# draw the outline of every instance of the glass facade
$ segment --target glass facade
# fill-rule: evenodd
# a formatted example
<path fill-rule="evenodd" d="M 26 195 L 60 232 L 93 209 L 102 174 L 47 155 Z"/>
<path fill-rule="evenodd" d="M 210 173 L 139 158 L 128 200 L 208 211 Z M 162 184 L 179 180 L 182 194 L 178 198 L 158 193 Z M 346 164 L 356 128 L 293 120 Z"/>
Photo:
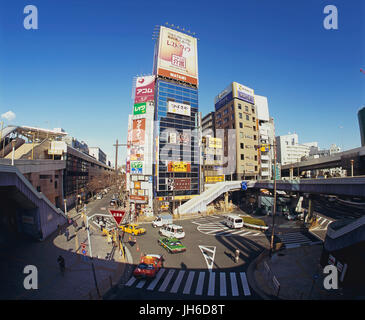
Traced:
<path fill-rule="evenodd" d="M 155 196 L 163 197 L 170 196 L 189 195 L 194 195 L 199 194 L 199 176 L 200 172 L 199 167 L 199 160 L 198 121 L 198 90 L 192 87 L 179 84 L 169 81 L 158 79 L 156 82 L 156 98 L 155 120 L 158 121 L 158 126 L 156 133 L 159 137 L 159 150 L 158 177 L 155 171 Z M 190 190 L 169 190 L 166 182 L 166 178 L 190 178 Z M 168 112 L 168 105 L 169 101 L 185 104 L 190 106 L 190 116 Z M 168 161 L 182 161 L 190 164 L 190 172 L 168 172 Z M 172 133 L 173 139 L 171 137 Z"/>

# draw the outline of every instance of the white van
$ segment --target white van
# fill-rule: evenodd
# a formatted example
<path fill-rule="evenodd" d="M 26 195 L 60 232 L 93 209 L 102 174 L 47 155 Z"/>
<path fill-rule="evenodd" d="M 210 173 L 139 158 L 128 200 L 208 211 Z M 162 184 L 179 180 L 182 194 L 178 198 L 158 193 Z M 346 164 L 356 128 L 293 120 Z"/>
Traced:
<path fill-rule="evenodd" d="M 171 224 L 167 224 L 169 225 L 164 225 L 159 231 L 160 235 L 167 237 L 174 237 L 178 239 L 181 239 L 185 237 L 185 233 L 182 227 L 177 225 Z"/>
<path fill-rule="evenodd" d="M 234 215 L 226 215 L 225 218 L 224 223 L 227 227 L 235 229 L 238 228 L 242 228 L 243 226 L 243 220 L 240 216 Z"/>

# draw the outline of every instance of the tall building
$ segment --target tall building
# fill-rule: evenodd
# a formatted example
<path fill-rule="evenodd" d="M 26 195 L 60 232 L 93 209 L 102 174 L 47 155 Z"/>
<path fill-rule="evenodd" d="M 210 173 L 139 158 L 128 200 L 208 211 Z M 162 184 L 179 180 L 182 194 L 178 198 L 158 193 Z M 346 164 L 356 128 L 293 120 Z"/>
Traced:
<path fill-rule="evenodd" d="M 314 148 L 318 148 L 318 142 L 313 142 L 309 143 L 299 144 L 298 139 L 298 135 L 294 133 L 295 134 L 291 134 L 279 136 L 276 137 L 277 153 L 277 161 L 282 165 L 294 163 L 301 161 L 301 158 L 309 156 L 310 152 Z"/>
<path fill-rule="evenodd" d="M 203 136 L 208 135 L 215 137 L 215 112 L 210 112 L 202 118 L 202 132 Z"/>
<path fill-rule="evenodd" d="M 89 147 L 89 155 L 93 156 L 97 160 L 102 163 L 106 164 L 106 154 L 98 147 Z"/>
<path fill-rule="evenodd" d="M 363 106 L 358 112 L 358 118 L 360 131 L 361 141 L 361 146 L 365 146 L 365 106 Z"/>
<path fill-rule="evenodd" d="M 228 163 L 234 164 L 227 170 L 225 170 L 225 176 L 226 180 L 252 179 L 256 178 L 259 172 L 258 161 L 258 153 L 255 147 L 258 143 L 258 122 L 254 94 L 254 90 L 236 82 L 233 82 L 219 94 L 215 98 L 216 135 L 220 138 L 219 129 L 224 129 L 224 156 L 228 157 Z"/>
<path fill-rule="evenodd" d="M 270 118 L 267 97 L 255 95 L 255 102 L 257 109 L 257 116 L 259 124 L 259 145 L 262 145 L 259 149 L 259 166 L 260 170 L 259 177 L 262 179 L 272 179 L 273 177 L 274 153 L 273 147 L 275 139 L 275 130 L 273 118 Z"/>

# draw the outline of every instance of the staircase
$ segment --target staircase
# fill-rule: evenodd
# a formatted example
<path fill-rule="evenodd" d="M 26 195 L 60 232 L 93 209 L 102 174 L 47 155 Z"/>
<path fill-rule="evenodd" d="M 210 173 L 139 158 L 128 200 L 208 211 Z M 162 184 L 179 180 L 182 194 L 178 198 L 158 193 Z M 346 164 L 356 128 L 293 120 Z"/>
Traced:
<path fill-rule="evenodd" d="M 207 205 L 216 199 L 221 195 L 229 191 L 241 189 L 241 185 L 242 181 L 230 181 L 220 182 L 216 183 L 207 190 L 177 208 L 174 212 L 176 214 L 188 214 L 200 212 L 205 212 L 207 209 Z M 249 187 L 250 182 L 247 180 L 247 186 Z"/>

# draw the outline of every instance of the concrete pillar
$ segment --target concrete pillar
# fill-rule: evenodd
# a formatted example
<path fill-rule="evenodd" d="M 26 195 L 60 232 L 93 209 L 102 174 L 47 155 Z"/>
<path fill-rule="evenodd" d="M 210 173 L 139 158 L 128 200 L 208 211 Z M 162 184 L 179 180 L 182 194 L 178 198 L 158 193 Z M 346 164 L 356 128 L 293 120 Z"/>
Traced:
<path fill-rule="evenodd" d="M 308 200 L 308 211 L 307 215 L 305 219 L 306 222 L 310 221 L 313 215 L 313 207 L 312 200 L 310 197 Z"/>
<path fill-rule="evenodd" d="M 290 169 L 290 178 L 292 181 L 293 177 L 293 170 L 294 170 L 292 166 Z"/>
<path fill-rule="evenodd" d="M 229 203 L 228 198 L 229 200 L 229 192 L 226 192 L 225 195 L 225 211 L 228 211 L 228 207 Z"/>

